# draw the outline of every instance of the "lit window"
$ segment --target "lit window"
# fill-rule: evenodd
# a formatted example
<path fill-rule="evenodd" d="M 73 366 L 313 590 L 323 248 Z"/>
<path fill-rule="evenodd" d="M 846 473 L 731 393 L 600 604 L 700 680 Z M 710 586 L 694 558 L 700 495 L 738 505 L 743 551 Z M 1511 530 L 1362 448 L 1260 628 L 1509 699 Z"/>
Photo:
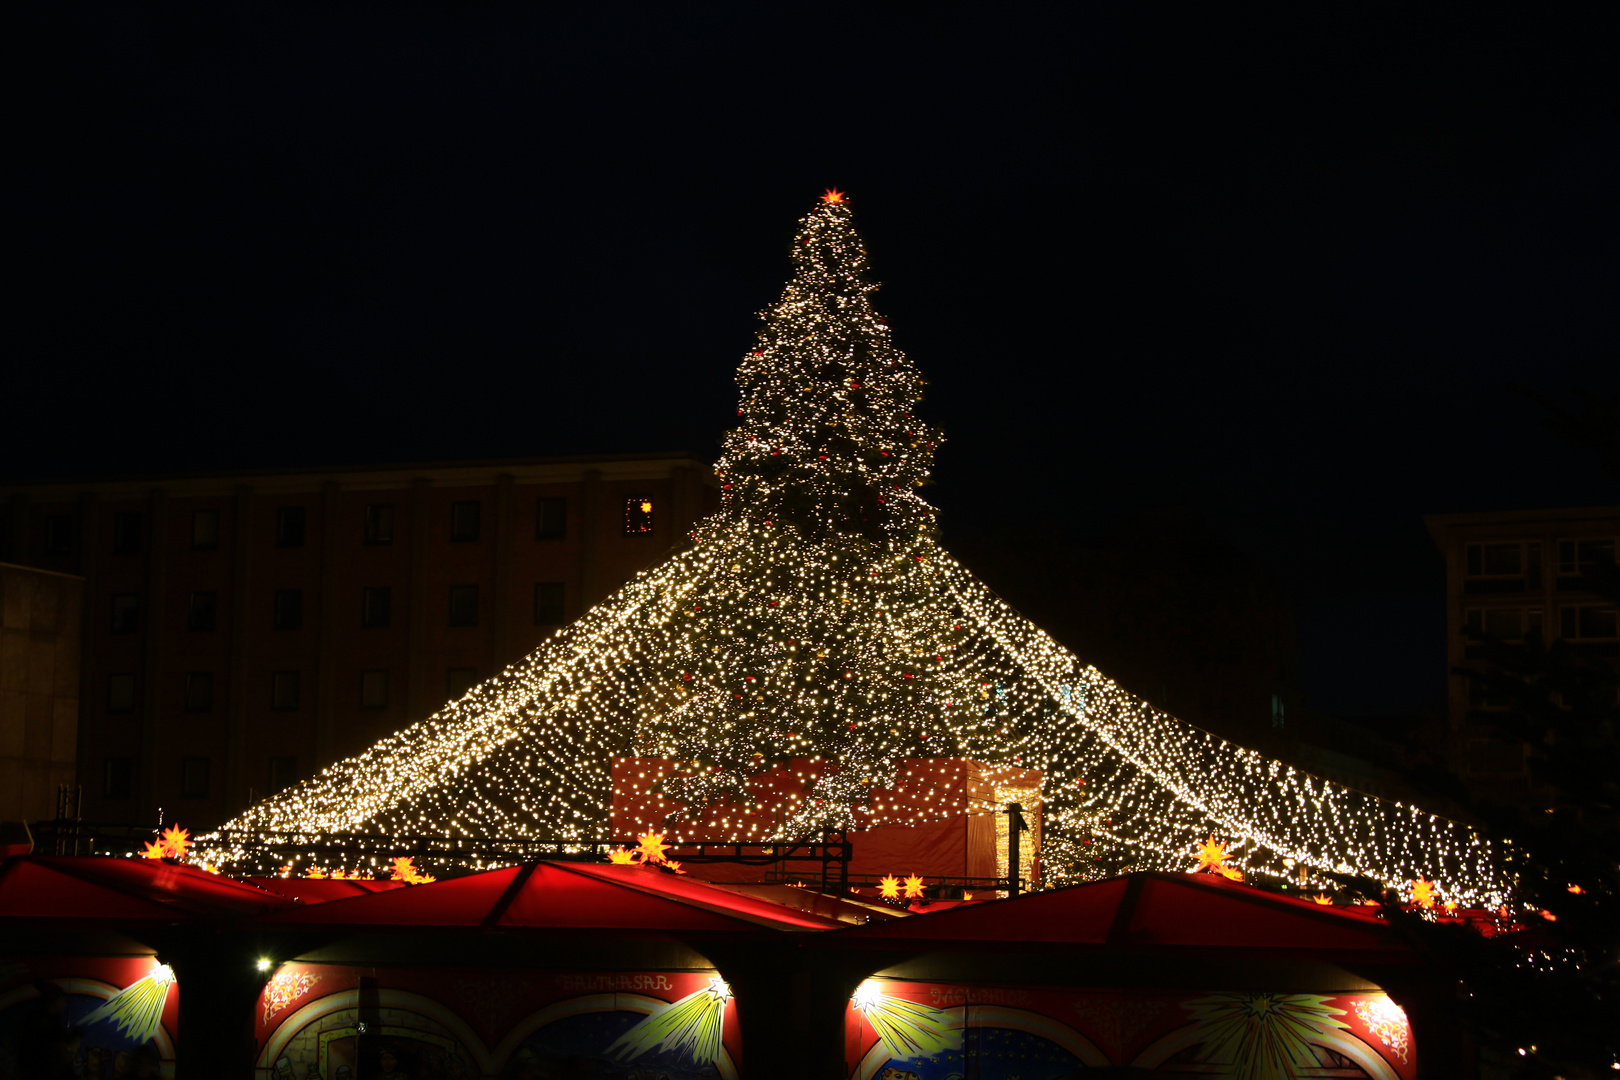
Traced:
<path fill-rule="evenodd" d="M 636 535 L 652 533 L 654 528 L 653 515 L 654 506 L 652 495 L 635 495 L 626 499 L 624 514 L 624 535 Z"/>

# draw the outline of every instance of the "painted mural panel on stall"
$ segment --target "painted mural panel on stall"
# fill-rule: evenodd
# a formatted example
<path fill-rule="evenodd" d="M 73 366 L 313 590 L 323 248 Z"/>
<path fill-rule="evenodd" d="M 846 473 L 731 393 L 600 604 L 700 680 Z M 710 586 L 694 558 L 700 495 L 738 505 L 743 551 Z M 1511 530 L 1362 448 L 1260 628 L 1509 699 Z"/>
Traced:
<path fill-rule="evenodd" d="M 365 1080 L 375 1077 L 509 1078 L 513 1080 L 553 1075 L 666 1077 L 670 1080 L 733 1080 L 738 1075 L 739 1035 L 730 989 L 713 969 L 606 972 L 361 967 L 289 963 L 280 966 L 261 993 L 255 1018 L 259 1051 L 256 1075 L 260 1080 Z"/>
<path fill-rule="evenodd" d="M 67 1068 L 66 1074 L 90 1080 L 145 1077 L 172 1078 L 175 1074 L 179 990 L 173 971 L 150 955 L 113 957 L 56 957 L 0 958 L 0 1076 L 57 1075 L 49 1070 Z"/>
<path fill-rule="evenodd" d="M 851 1000 L 846 1016 L 845 1055 L 852 1080 L 1067 1080 L 1095 1067 L 1125 1066 L 1172 1075 L 1233 1077 L 1245 1080 L 1300 1080 L 1331 1077 L 1352 1080 L 1415 1080 L 1416 1055 L 1405 1013 L 1383 993 L 1208 992 L 1105 990 L 905 982 L 875 977 L 864 982 Z"/>

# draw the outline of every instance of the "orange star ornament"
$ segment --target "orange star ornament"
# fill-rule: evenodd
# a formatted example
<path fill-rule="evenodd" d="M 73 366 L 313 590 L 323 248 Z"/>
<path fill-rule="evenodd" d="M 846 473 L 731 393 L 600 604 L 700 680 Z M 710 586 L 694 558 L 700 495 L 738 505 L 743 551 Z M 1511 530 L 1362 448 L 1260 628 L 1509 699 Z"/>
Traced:
<path fill-rule="evenodd" d="M 845 203 L 847 199 L 846 194 L 835 189 L 829 188 L 825 192 L 821 197 L 821 201 L 826 205 L 840 205 Z"/>
<path fill-rule="evenodd" d="M 176 824 L 163 832 L 162 836 L 163 846 L 166 854 L 183 859 L 187 848 L 190 843 L 188 831 Z"/>
<path fill-rule="evenodd" d="M 894 899 L 899 897 L 900 881 L 893 875 L 887 875 L 879 881 L 879 894 L 881 898 Z"/>
<path fill-rule="evenodd" d="M 143 858 L 151 860 L 161 860 L 166 856 L 167 852 L 161 842 L 147 842 L 141 854 Z"/>
<path fill-rule="evenodd" d="M 922 898 L 924 889 L 924 880 L 921 876 L 913 874 L 908 876 L 904 879 L 904 897 L 909 898 Z"/>
<path fill-rule="evenodd" d="M 1193 873 L 1206 871 L 1221 872 L 1226 861 L 1230 856 L 1227 850 L 1210 835 L 1206 841 L 1197 849 L 1196 856 L 1198 861 Z"/>
<path fill-rule="evenodd" d="M 636 853 L 621 846 L 608 853 L 608 859 L 611 865 L 633 865 Z"/>
<path fill-rule="evenodd" d="M 1312 898 L 1318 905 L 1331 906 L 1333 902 L 1332 897 L 1324 893 L 1321 893 Z"/>
<path fill-rule="evenodd" d="M 1412 901 L 1415 905 L 1425 908 L 1432 908 L 1435 902 L 1434 889 L 1434 883 L 1420 878 L 1413 881 L 1411 887 Z"/>
<path fill-rule="evenodd" d="M 647 833 L 640 837 L 636 853 L 640 855 L 645 862 L 659 863 L 664 861 L 664 853 L 671 847 L 664 842 L 663 834 L 653 833 Z"/>

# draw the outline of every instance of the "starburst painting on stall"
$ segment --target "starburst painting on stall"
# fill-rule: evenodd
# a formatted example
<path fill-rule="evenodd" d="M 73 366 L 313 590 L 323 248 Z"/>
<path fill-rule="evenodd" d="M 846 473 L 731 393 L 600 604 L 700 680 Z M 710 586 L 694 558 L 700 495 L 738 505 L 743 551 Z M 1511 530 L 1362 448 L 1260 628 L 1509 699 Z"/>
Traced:
<path fill-rule="evenodd" d="M 753 798 L 748 779 L 795 760 L 815 763 L 803 799 L 757 840 L 807 838 L 854 827 L 872 789 L 891 784 L 898 759 L 959 757 L 1044 772 L 1053 792 L 1045 807 L 1043 865 L 1047 885 L 1089 880 L 1109 865 L 1181 871 L 1207 837 L 1224 837 L 1231 871 L 1331 887 L 1330 872 L 1440 883 L 1447 896 L 1495 906 L 1505 895 L 1502 851 L 1464 826 L 1325 781 L 1194 728 L 1134 697 L 1011 609 L 940 545 L 937 511 L 923 496 L 943 436 L 920 416 L 924 380 L 872 306 L 866 254 L 846 193 L 829 191 L 801 221 L 791 248 L 793 274 L 738 368 L 739 403 L 716 470 L 722 505 L 694 527 L 685 545 L 592 608 L 524 659 L 433 715 L 253 807 L 198 844 L 208 860 L 237 870 L 282 864 L 266 840 L 305 845 L 307 862 L 321 864 L 321 836 L 377 836 L 382 869 L 389 838 L 429 836 L 607 842 L 613 757 L 627 753 L 684 763 L 662 791 L 690 816 L 734 807 L 740 832 Z M 679 841 L 680 812 L 668 832 Z"/>

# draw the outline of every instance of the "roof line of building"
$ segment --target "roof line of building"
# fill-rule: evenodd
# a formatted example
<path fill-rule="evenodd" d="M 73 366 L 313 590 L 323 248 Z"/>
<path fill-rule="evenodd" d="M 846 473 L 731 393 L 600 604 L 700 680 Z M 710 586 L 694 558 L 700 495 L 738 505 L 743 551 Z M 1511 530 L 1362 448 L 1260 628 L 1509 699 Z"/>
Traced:
<path fill-rule="evenodd" d="M 134 484 L 205 480 L 225 480 L 252 477 L 281 477 L 378 472 L 416 472 L 432 470 L 510 468 L 602 462 L 675 461 L 687 460 L 702 465 L 713 464 L 708 458 L 686 451 L 656 451 L 652 452 L 510 458 L 355 464 L 162 473 L 140 473 L 31 479 L 0 479 L 0 488 L 55 488 L 79 485 Z"/>

